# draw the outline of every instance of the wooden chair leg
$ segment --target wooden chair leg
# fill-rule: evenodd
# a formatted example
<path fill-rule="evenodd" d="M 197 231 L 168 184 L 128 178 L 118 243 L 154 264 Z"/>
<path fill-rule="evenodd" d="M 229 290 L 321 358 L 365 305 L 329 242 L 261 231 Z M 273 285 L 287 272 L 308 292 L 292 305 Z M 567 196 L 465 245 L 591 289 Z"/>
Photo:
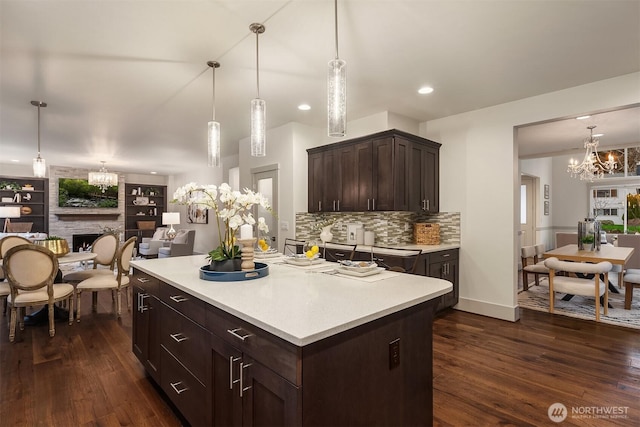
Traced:
<path fill-rule="evenodd" d="M 54 337 L 55 335 L 55 329 L 54 308 L 54 304 L 49 304 L 48 307 L 48 311 L 49 329 L 49 333 L 50 337 Z"/>
<path fill-rule="evenodd" d="M 600 318 L 600 295 L 599 290 L 600 284 L 599 279 L 599 275 L 596 274 L 595 281 L 595 312 L 596 322 L 599 322 Z"/>
<path fill-rule="evenodd" d="M 535 278 L 535 285 L 538 286 L 539 286 L 539 274 L 537 273 L 536 272 L 534 276 Z"/>
<path fill-rule="evenodd" d="M 116 292 L 116 319 L 119 319 L 121 315 L 121 292 L 119 288 Z"/>
<path fill-rule="evenodd" d="M 523 268 L 522 272 L 523 276 L 523 290 L 527 291 L 528 289 L 528 280 L 527 273 Z"/>
<path fill-rule="evenodd" d="M 634 283 L 625 282 L 625 300 L 624 307 L 626 310 L 630 310 L 633 296 Z"/>
<path fill-rule="evenodd" d="M 74 300 L 74 298 L 75 300 L 73 292 L 69 297 L 68 299 L 69 311 L 69 325 L 72 325 L 73 323 Z"/>
<path fill-rule="evenodd" d="M 10 342 L 14 342 L 15 338 L 16 328 L 16 322 L 17 312 L 16 314 L 17 308 L 13 306 L 12 305 L 10 312 L 10 317 L 9 336 L 9 340 Z"/>
<path fill-rule="evenodd" d="M 81 312 L 81 295 L 82 291 L 80 290 L 76 290 L 76 306 L 77 304 L 76 311 L 76 321 L 79 322 L 80 322 Z"/>

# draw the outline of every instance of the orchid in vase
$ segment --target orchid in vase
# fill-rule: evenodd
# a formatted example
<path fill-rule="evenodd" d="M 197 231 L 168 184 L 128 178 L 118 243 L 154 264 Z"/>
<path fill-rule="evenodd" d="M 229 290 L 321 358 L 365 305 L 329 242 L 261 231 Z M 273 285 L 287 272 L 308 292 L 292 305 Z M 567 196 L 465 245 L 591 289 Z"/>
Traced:
<path fill-rule="evenodd" d="M 212 209 L 215 214 L 219 237 L 219 245 L 213 250 L 208 253 L 208 258 L 212 261 L 221 261 L 241 258 L 241 249 L 236 243 L 236 234 L 243 224 L 255 225 L 256 221 L 251 211 L 254 206 L 260 206 L 272 214 L 272 209 L 267 199 L 262 195 L 245 188 L 242 192 L 232 190 L 228 183 L 218 185 L 200 185 L 192 182 L 176 189 L 172 202 L 187 205 L 195 205 L 201 208 Z M 262 217 L 257 220 L 257 228 L 264 233 L 268 233 L 268 226 Z"/>

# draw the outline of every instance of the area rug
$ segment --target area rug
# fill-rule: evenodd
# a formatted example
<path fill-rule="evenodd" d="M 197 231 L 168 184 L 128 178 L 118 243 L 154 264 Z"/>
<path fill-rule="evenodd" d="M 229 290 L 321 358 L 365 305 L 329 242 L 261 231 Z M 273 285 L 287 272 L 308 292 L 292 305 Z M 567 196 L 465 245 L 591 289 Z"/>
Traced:
<path fill-rule="evenodd" d="M 600 322 L 631 328 L 640 329 L 640 289 L 635 289 L 631 310 L 624 310 L 624 289 L 617 289 L 621 292 L 617 294 L 609 292 L 609 300 L 610 306 L 608 310 L 608 314 L 604 315 L 601 308 Z M 554 314 L 595 321 L 595 306 L 593 297 L 574 296 L 570 301 L 562 301 L 564 294 L 556 292 L 556 297 L 554 307 Z M 528 291 L 521 291 L 518 295 L 519 306 L 528 309 L 548 312 L 549 306 L 549 297 L 548 278 L 541 278 L 539 286 L 535 286 L 533 282 L 529 286 Z"/>

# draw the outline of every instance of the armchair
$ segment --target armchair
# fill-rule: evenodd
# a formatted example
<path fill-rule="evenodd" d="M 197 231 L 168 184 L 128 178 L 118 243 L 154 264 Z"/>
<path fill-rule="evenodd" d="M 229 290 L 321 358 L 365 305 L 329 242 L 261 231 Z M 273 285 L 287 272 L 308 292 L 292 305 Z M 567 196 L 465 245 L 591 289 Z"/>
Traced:
<path fill-rule="evenodd" d="M 158 257 L 160 258 L 180 256 L 191 255 L 193 254 L 193 250 L 195 238 L 195 230 L 187 230 L 183 229 L 177 231 L 175 238 L 171 242 L 168 246 L 158 248 Z"/>
<path fill-rule="evenodd" d="M 153 258 L 158 256 L 158 252 L 160 248 L 167 244 L 166 231 L 169 230 L 165 227 L 157 228 L 154 234 L 151 238 L 143 237 L 141 242 L 138 248 L 138 253 L 146 258 Z"/>

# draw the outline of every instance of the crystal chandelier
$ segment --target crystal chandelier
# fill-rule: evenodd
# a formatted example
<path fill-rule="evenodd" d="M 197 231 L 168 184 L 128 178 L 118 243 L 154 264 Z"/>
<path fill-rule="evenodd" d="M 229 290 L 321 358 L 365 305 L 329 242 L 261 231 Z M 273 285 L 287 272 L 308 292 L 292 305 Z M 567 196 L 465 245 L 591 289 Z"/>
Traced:
<path fill-rule="evenodd" d="M 89 185 L 93 185 L 99 187 L 104 194 L 105 190 L 109 187 L 118 185 L 118 176 L 116 173 L 112 173 L 108 172 L 105 166 L 105 161 L 100 161 L 103 165 L 98 172 L 89 172 L 88 177 L 88 181 Z"/>
<path fill-rule="evenodd" d="M 38 107 L 38 122 L 37 145 L 37 157 L 33 159 L 33 172 L 35 177 L 45 177 L 46 173 L 46 164 L 45 159 L 41 158 L 40 147 L 40 107 L 44 108 L 48 105 L 44 102 L 38 101 L 31 101 L 31 104 Z"/>
<path fill-rule="evenodd" d="M 333 137 L 343 137 L 346 133 L 346 62 L 338 57 L 338 27 L 337 0 L 334 1 L 335 33 L 335 59 L 329 61 L 328 66 L 327 84 L 328 88 L 328 136 Z"/>
<path fill-rule="evenodd" d="M 251 128 L 250 142 L 251 150 L 251 156 L 258 157 L 262 157 L 266 155 L 266 104 L 264 100 L 259 98 L 259 60 L 258 35 L 264 33 L 265 29 L 264 25 L 257 23 L 252 23 L 249 28 L 252 32 L 256 34 L 256 69 L 257 95 L 255 99 L 251 100 L 251 108 L 250 112 Z"/>
<path fill-rule="evenodd" d="M 597 151 L 599 140 L 593 137 L 593 129 L 597 126 L 593 125 L 586 128 L 590 130 L 590 136 L 585 139 L 584 144 L 586 151 L 585 156 L 582 162 L 578 165 L 578 160 L 570 159 L 567 171 L 575 178 L 579 176 L 581 180 L 587 180 L 592 182 L 596 179 L 602 179 L 605 172 L 612 174 L 617 168 L 617 164 L 612 154 L 609 154 L 607 160 L 603 162 L 600 158 Z"/>
<path fill-rule="evenodd" d="M 220 63 L 216 61 L 208 61 L 207 65 L 213 69 L 213 85 L 212 108 L 212 120 L 208 122 L 208 166 L 213 167 L 220 167 L 220 124 L 215 119 L 215 69 L 220 67 Z"/>

